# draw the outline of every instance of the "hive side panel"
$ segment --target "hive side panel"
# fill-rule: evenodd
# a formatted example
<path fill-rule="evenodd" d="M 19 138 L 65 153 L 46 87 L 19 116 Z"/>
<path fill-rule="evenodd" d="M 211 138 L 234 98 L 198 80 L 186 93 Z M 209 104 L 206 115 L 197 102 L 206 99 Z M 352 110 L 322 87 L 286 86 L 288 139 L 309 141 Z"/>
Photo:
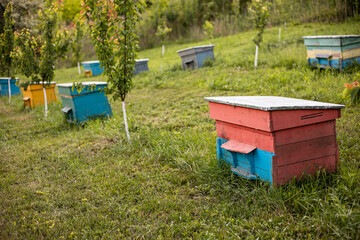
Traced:
<path fill-rule="evenodd" d="M 75 112 L 76 110 L 76 119 L 80 122 L 88 120 L 88 118 L 96 117 L 101 116 L 112 116 L 110 106 L 108 103 L 107 97 L 103 93 L 97 92 L 95 93 L 83 95 L 73 97 Z"/>
<path fill-rule="evenodd" d="M 330 120 L 332 121 L 328 121 L 315 124 L 307 125 L 300 127 L 288 129 L 277 131 L 274 133 L 275 145 L 278 146 L 299 142 L 322 137 L 335 135 L 335 120 Z"/>
<path fill-rule="evenodd" d="M 231 140 L 235 140 L 239 142 L 244 143 L 255 146 L 259 149 L 271 152 L 275 152 L 274 143 L 274 138 L 272 133 L 254 129 L 241 126 L 233 124 L 220 121 L 216 120 L 216 128 L 218 137 L 219 137 Z"/>
<path fill-rule="evenodd" d="M 247 108 L 239 107 L 217 103 L 209 102 L 210 116 L 211 118 L 225 122 L 234 124 L 265 131 L 270 131 L 271 128 L 270 123 L 270 112 Z"/>
<path fill-rule="evenodd" d="M 275 148 L 275 154 L 277 158 L 277 162 L 278 166 L 293 164 L 298 162 L 302 162 L 331 155 L 335 156 L 337 149 L 336 141 L 334 136 L 326 136 L 328 137 L 323 137 L 295 143 L 280 146 Z"/>
<path fill-rule="evenodd" d="M 208 58 L 212 59 L 216 58 L 214 56 L 213 50 L 210 50 L 206 51 L 197 53 L 197 57 L 198 67 L 203 67 L 204 63 L 204 61 Z"/>
<path fill-rule="evenodd" d="M 272 127 L 271 131 L 276 131 L 284 129 L 292 128 L 322 122 L 333 120 L 340 117 L 340 109 L 305 109 L 303 110 L 298 110 L 276 111 L 271 111 Z"/>
<path fill-rule="evenodd" d="M 308 175 L 313 176 L 319 171 L 325 169 L 326 172 L 336 172 L 336 156 L 334 155 L 324 157 L 315 159 L 313 159 L 308 161 L 296 163 L 284 166 L 282 166 L 277 168 L 276 185 L 281 185 L 285 184 L 293 179 L 300 180 L 302 177 L 306 177 Z"/>

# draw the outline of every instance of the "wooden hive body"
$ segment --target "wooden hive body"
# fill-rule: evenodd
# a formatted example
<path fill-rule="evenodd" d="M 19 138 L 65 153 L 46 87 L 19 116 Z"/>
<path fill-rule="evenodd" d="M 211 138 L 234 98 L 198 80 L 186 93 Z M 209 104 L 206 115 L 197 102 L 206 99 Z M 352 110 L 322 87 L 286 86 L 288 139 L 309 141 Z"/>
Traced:
<path fill-rule="evenodd" d="M 31 84 L 28 86 L 26 92 L 24 88 L 21 88 L 23 93 L 23 98 L 25 106 L 33 108 L 37 106 L 40 106 L 45 104 L 43 88 L 43 83 L 38 83 L 40 84 Z M 46 95 L 48 104 L 54 102 L 58 101 L 57 100 L 55 92 L 55 82 L 51 82 L 50 86 L 45 86 Z"/>
<path fill-rule="evenodd" d="M 135 60 L 135 68 L 134 75 L 136 75 L 144 71 L 149 71 L 148 65 L 147 62 L 148 64 L 148 59 L 137 59 L 139 60 Z"/>
<path fill-rule="evenodd" d="M 9 96 L 9 82 L 8 78 L 2 78 L 1 76 L 0 81 L 0 96 Z M 11 95 L 20 95 L 20 89 L 17 85 L 16 87 L 16 81 L 18 81 L 18 78 L 14 79 L 10 79 L 10 87 Z"/>
<path fill-rule="evenodd" d="M 101 75 L 103 73 L 103 69 L 100 65 L 100 62 L 96 60 L 97 61 L 90 61 L 82 62 L 83 67 L 85 72 L 87 71 L 91 71 L 91 76 Z"/>
<path fill-rule="evenodd" d="M 217 150 L 218 158 L 224 160 L 232 165 L 232 171 L 237 174 L 250 179 L 259 178 L 274 185 L 282 185 L 295 178 L 299 178 L 304 174 L 314 174 L 322 168 L 329 172 L 336 172 L 338 157 L 338 147 L 336 141 L 335 119 L 340 117 L 340 110 L 343 106 L 339 105 L 287 98 L 273 97 L 217 97 L 205 99 L 209 101 L 210 117 L 216 120 L 217 138 Z M 261 106 L 262 102 L 266 104 Z"/>
<path fill-rule="evenodd" d="M 199 68 L 203 67 L 206 58 L 215 59 L 213 51 L 214 45 L 206 45 L 204 46 L 198 46 L 185 49 L 177 51 L 182 60 L 182 65 L 184 70 Z"/>
<path fill-rule="evenodd" d="M 332 35 L 330 36 L 304 36 L 304 43 L 307 49 L 307 59 L 310 66 L 322 68 L 327 68 L 329 67 L 337 69 L 343 69 L 349 66 L 354 62 L 360 62 L 360 35 Z"/>
<path fill-rule="evenodd" d="M 102 90 L 106 87 L 107 83 L 103 82 L 84 82 L 85 88 L 78 92 L 76 88 L 72 89 L 72 83 L 62 84 L 57 85 L 59 89 L 59 93 L 61 97 L 63 106 L 62 110 L 66 117 L 69 122 L 73 122 L 80 123 L 96 117 L 108 117 L 112 116 L 112 112 L 111 107 L 105 94 Z"/>

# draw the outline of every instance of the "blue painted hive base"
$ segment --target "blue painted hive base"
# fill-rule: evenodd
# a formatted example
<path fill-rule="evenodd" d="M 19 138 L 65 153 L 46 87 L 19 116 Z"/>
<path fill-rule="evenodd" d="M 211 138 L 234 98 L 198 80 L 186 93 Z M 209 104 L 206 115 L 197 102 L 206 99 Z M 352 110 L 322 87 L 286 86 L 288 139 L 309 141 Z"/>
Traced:
<path fill-rule="evenodd" d="M 227 150 L 221 147 L 224 144 L 230 140 L 218 137 L 217 140 L 217 157 L 219 161 L 224 161 L 229 164 L 230 164 L 232 172 L 242 177 L 249 179 L 258 179 L 272 183 L 273 183 L 272 168 L 272 159 L 275 154 L 273 153 L 258 149 L 257 148 L 250 152 L 246 154 Z"/>

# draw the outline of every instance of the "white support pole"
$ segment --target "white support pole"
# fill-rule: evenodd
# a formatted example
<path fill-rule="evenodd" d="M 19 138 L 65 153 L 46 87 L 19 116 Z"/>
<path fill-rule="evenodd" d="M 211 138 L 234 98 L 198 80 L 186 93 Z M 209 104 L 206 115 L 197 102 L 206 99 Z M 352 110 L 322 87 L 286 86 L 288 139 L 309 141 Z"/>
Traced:
<path fill-rule="evenodd" d="M 165 46 L 163 43 L 162 48 L 161 63 L 161 73 L 163 70 L 163 57 L 165 53 Z"/>
<path fill-rule="evenodd" d="M 45 118 L 47 118 L 48 108 L 47 100 L 47 96 L 45 86 L 43 86 L 44 101 L 45 103 Z"/>
<path fill-rule="evenodd" d="M 11 101 L 11 87 L 10 82 L 11 78 L 8 78 L 8 85 L 9 99 L 9 104 Z"/>
<path fill-rule="evenodd" d="M 130 135 L 129 133 L 127 119 L 126 112 L 125 103 L 126 102 L 122 101 L 123 116 L 124 116 L 125 129 L 129 143 L 131 143 Z"/>
<path fill-rule="evenodd" d="M 255 59 L 254 65 L 255 69 L 257 67 L 258 55 L 258 45 L 256 45 Z"/>
<path fill-rule="evenodd" d="M 279 42 L 281 42 L 281 27 L 279 27 Z"/>
<path fill-rule="evenodd" d="M 77 62 L 78 70 L 79 76 L 81 73 L 80 64 L 81 63 Z"/>

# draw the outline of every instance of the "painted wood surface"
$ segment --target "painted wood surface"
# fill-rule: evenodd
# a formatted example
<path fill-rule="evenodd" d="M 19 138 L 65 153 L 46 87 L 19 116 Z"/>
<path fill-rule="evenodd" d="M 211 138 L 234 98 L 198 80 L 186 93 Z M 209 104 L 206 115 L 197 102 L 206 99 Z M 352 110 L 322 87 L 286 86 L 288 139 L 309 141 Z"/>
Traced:
<path fill-rule="evenodd" d="M 217 103 L 209 102 L 210 112 L 210 117 L 217 120 L 251 128 L 268 132 L 278 131 L 284 129 L 297 127 L 335 119 L 340 117 L 340 109 L 332 109 L 328 110 L 320 109 L 293 110 L 283 111 L 263 111 L 255 109 L 234 106 Z"/>
<path fill-rule="evenodd" d="M 37 106 L 40 106 L 45 104 L 43 88 L 43 84 L 31 84 L 28 86 L 26 92 L 23 87 L 21 89 L 23 93 L 24 100 L 24 104 L 29 107 L 33 108 Z M 56 102 L 57 100 L 55 92 L 55 84 L 53 81 L 50 86 L 46 86 L 47 103 L 50 104 L 48 103 Z"/>
<path fill-rule="evenodd" d="M 206 45 L 204 46 L 198 46 L 185 49 L 177 51 L 182 60 L 182 65 L 184 70 L 199 68 L 203 67 L 205 60 L 205 59 L 209 58 L 211 59 L 215 59 L 214 53 L 213 51 L 214 45 Z"/>
<path fill-rule="evenodd" d="M 100 65 L 100 62 L 98 61 L 89 61 L 85 62 L 82 62 L 82 67 L 83 65 L 84 70 L 90 70 L 92 72 L 92 76 L 101 75 L 103 73 L 103 69 Z"/>
<path fill-rule="evenodd" d="M 301 177 L 307 177 L 307 175 L 313 176 L 319 172 L 319 171 L 324 170 L 327 172 L 334 173 L 337 171 L 337 163 L 335 155 L 331 155 L 316 159 L 312 159 L 308 161 L 294 163 L 294 164 L 282 166 L 277 168 L 276 169 L 275 185 L 283 185 L 295 179 L 297 180 L 301 180 Z"/>
<path fill-rule="evenodd" d="M 219 161 L 224 161 L 231 165 L 231 171 L 238 175 L 248 179 L 258 178 L 269 182 L 275 186 L 285 184 L 294 178 L 299 179 L 304 174 L 314 175 L 321 169 L 331 172 L 336 172 L 339 154 L 336 139 L 336 119 L 340 117 L 340 109 L 345 106 L 332 104 L 319 105 L 320 109 L 286 109 L 270 111 L 271 106 L 276 109 L 280 106 L 277 101 L 274 105 L 267 103 L 266 107 L 259 105 L 258 100 L 252 102 L 253 106 L 241 107 L 232 105 L 231 98 L 226 98 L 226 104 L 209 101 L 210 111 L 210 116 L 216 120 L 217 137 L 217 154 Z M 302 102 L 309 107 L 313 107 L 318 103 Z M 255 106 L 266 110 L 250 108 Z M 252 101 L 246 101 L 247 106 Z M 236 104 L 240 104 L 237 98 Z"/>
<path fill-rule="evenodd" d="M 136 59 L 135 62 L 135 68 L 134 75 L 136 75 L 140 73 L 145 71 L 149 71 L 148 64 L 149 59 Z"/>
<path fill-rule="evenodd" d="M 310 66 L 322 68 L 327 68 L 329 67 L 337 69 L 343 69 L 349 66 L 355 62 L 360 62 L 360 35 L 355 35 L 353 36 L 326 36 L 304 37 L 304 43 L 307 49 L 307 59 Z M 321 57 L 326 55 L 328 57 Z"/>
<path fill-rule="evenodd" d="M 0 78 L 0 96 L 9 96 L 9 89 L 8 82 L 8 78 Z M 17 78 L 15 79 L 11 79 L 10 82 L 11 95 L 20 95 L 20 89 L 17 85 L 16 87 L 16 81 L 20 80 Z"/>
<path fill-rule="evenodd" d="M 106 87 L 107 83 L 103 82 L 86 82 L 82 84 L 86 86 L 79 92 L 75 89 L 72 89 L 72 83 L 64 84 L 58 84 L 59 92 L 62 100 L 63 106 L 62 110 L 66 117 L 69 122 L 74 122 L 79 123 L 87 121 L 92 118 L 103 117 L 112 117 L 112 110 L 104 91 L 101 91 Z"/>
<path fill-rule="evenodd" d="M 218 137 L 226 139 L 233 140 L 254 146 L 262 150 L 271 152 L 275 152 L 274 140 L 274 136 L 272 133 L 251 128 L 235 124 L 228 123 L 216 120 L 216 128 Z"/>
<path fill-rule="evenodd" d="M 217 156 L 220 161 L 224 161 L 229 164 L 234 168 L 238 169 L 250 175 L 254 175 L 258 178 L 265 181 L 272 183 L 272 177 L 271 173 L 272 169 L 272 158 L 274 155 L 274 153 L 267 152 L 259 149 L 255 149 L 247 154 L 242 153 L 238 153 L 232 154 L 231 151 L 225 149 L 221 147 L 229 140 L 218 137 L 217 140 Z M 239 176 L 238 172 L 233 170 L 233 172 Z"/>

